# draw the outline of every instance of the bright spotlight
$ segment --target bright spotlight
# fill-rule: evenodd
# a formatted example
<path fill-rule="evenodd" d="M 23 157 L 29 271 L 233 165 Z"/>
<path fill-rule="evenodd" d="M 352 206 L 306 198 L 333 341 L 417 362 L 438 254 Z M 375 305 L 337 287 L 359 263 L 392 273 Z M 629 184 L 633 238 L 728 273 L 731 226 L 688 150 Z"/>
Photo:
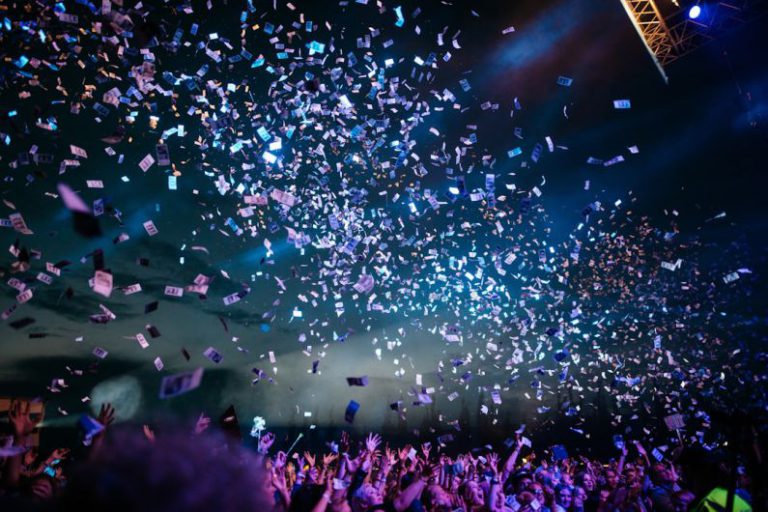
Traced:
<path fill-rule="evenodd" d="M 688 14 L 690 19 L 696 20 L 694 19 L 696 19 L 700 16 L 702 11 L 701 7 L 698 4 L 691 7 Z"/>

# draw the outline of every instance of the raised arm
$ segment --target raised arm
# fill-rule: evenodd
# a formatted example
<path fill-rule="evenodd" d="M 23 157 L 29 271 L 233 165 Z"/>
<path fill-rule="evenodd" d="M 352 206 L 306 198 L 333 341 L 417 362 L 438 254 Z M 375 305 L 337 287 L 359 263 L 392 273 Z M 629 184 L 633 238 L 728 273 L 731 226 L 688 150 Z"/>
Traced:
<path fill-rule="evenodd" d="M 503 510 L 504 505 L 503 494 L 498 494 L 502 484 L 499 478 L 499 471 L 498 467 L 499 457 L 497 453 L 490 453 L 488 456 L 488 463 L 493 475 L 489 492 L 489 498 L 488 507 L 490 511 Z"/>
<path fill-rule="evenodd" d="M 285 510 L 289 510 L 291 499 L 287 488 L 287 484 L 285 478 L 285 469 L 287 461 L 287 455 L 281 451 L 276 456 L 272 470 L 272 482 L 273 486 L 278 492 Z"/>
<path fill-rule="evenodd" d="M 643 458 L 644 459 L 646 468 L 650 467 L 650 461 L 647 455 L 647 453 L 640 441 L 636 440 L 635 439 L 634 444 L 638 452 Z"/>
<path fill-rule="evenodd" d="M 29 445 L 29 437 L 32 433 L 37 423 L 30 417 L 31 403 L 17 401 L 12 404 L 8 414 L 11 425 L 13 429 L 13 445 L 25 447 Z M 9 458 L 3 476 L 3 483 L 5 487 L 15 487 L 19 484 L 23 459 L 23 452 Z"/>
<path fill-rule="evenodd" d="M 385 448 L 384 454 L 381 460 L 381 465 L 375 481 L 374 486 L 377 490 L 383 493 L 385 488 L 387 478 L 390 471 L 395 462 L 395 455 L 389 448 Z"/>
<path fill-rule="evenodd" d="M 330 502 L 333 491 L 333 478 L 328 478 L 326 482 L 325 489 L 319 501 L 315 505 L 310 512 L 325 512 Z"/>
<path fill-rule="evenodd" d="M 428 475 L 423 475 L 417 472 L 414 476 L 413 482 L 403 490 L 398 493 L 393 502 L 393 506 L 397 512 L 402 512 L 406 510 L 414 500 L 420 496 L 424 489 L 429 478 Z"/>
<path fill-rule="evenodd" d="M 625 444 L 624 446 L 623 444 L 622 449 L 620 459 L 619 459 L 617 468 L 617 472 L 619 476 L 623 474 L 624 464 L 625 466 L 625 461 L 628 450 Z"/>
<path fill-rule="evenodd" d="M 106 435 L 107 428 L 115 421 L 115 408 L 109 403 L 101 404 L 99 415 L 97 421 L 105 428 L 95 436 L 94 436 L 89 453 L 90 458 L 96 456 L 102 448 Z"/>
<path fill-rule="evenodd" d="M 516 440 L 515 448 L 514 449 L 505 462 L 500 481 L 505 482 L 514 470 L 515 465 L 518 458 L 523 445 L 522 438 L 518 436 Z"/>

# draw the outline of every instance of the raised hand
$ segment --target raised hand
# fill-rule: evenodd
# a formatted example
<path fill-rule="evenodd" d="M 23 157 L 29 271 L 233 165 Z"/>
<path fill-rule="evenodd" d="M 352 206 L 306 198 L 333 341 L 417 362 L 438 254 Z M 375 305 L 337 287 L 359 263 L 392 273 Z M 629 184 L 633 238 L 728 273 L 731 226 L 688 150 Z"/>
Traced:
<path fill-rule="evenodd" d="M 287 459 L 287 456 L 285 452 L 281 451 L 277 453 L 277 455 L 274 462 L 274 466 L 276 469 L 280 469 L 285 467 Z"/>
<path fill-rule="evenodd" d="M 194 429 L 194 434 L 199 435 L 203 433 L 210 425 L 211 419 L 204 414 L 206 413 L 201 413 L 199 417 L 196 422 Z"/>
<path fill-rule="evenodd" d="M 106 403 L 101 405 L 100 411 L 97 420 L 100 424 L 106 427 L 110 425 L 114 422 L 115 416 L 115 409 L 111 403 Z"/>
<path fill-rule="evenodd" d="M 498 472 L 498 467 L 499 455 L 495 453 L 490 453 L 487 458 L 490 469 L 491 469 L 496 477 L 498 476 L 499 470 Z"/>
<path fill-rule="evenodd" d="M 70 449 L 64 448 L 58 448 L 52 451 L 50 458 L 53 459 L 58 459 L 62 460 L 66 459 L 69 453 L 70 453 Z"/>
<path fill-rule="evenodd" d="M 26 437 L 31 434 L 37 424 L 31 417 L 30 412 L 31 406 L 31 402 L 23 402 L 17 401 L 12 404 L 8 414 L 10 422 L 13 428 L 14 434 L 17 439 Z"/>
<path fill-rule="evenodd" d="M 387 447 L 384 452 L 384 456 L 382 462 L 382 466 L 391 467 L 394 465 L 397 460 L 395 452 Z"/>
<path fill-rule="evenodd" d="M 273 433 L 267 432 L 259 439 L 259 445 L 258 449 L 259 453 L 266 454 L 274 442 L 275 436 Z"/>
<path fill-rule="evenodd" d="M 311 468 L 315 466 L 316 457 L 307 451 L 304 452 L 304 457 Z M 303 467 L 303 463 L 301 466 Z"/>
<path fill-rule="evenodd" d="M 409 444 L 399 450 L 398 451 L 398 455 L 400 460 L 403 461 L 406 459 L 411 449 L 411 445 Z"/>
<path fill-rule="evenodd" d="M 275 488 L 276 489 L 281 492 L 286 492 L 286 485 L 284 473 L 281 469 L 276 467 L 272 472 L 272 483 Z"/>
<path fill-rule="evenodd" d="M 341 435 L 339 446 L 341 453 L 348 452 L 350 448 L 350 440 L 349 436 L 347 432 L 342 432 Z"/>
<path fill-rule="evenodd" d="M 367 451 L 372 455 L 381 442 L 381 437 L 377 434 L 370 433 L 366 439 L 365 443 Z"/>
<path fill-rule="evenodd" d="M 431 444 L 432 443 L 426 442 L 421 445 L 421 450 L 424 456 L 425 460 L 428 460 L 431 449 Z"/>
<path fill-rule="evenodd" d="M 326 468 L 328 466 L 334 461 L 338 458 L 338 454 L 331 453 L 323 456 L 323 464 Z"/>

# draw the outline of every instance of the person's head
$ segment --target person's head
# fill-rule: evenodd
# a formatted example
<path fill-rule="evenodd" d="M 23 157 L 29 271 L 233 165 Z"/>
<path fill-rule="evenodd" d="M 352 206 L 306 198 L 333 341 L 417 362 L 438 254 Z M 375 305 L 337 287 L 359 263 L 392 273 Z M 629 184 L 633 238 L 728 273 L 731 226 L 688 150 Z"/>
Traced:
<path fill-rule="evenodd" d="M 565 509 L 570 508 L 572 501 L 572 493 L 570 487 L 563 485 L 561 485 L 556 488 L 555 493 L 555 497 L 556 503 Z"/>
<path fill-rule="evenodd" d="M 170 510 L 183 510 L 187 512 L 206 512 L 213 510 L 224 512 L 235 512 L 243 510 L 270 510 L 269 479 L 261 462 L 251 453 L 232 447 L 225 449 L 226 439 L 212 433 L 191 439 L 185 430 L 170 430 L 151 444 L 141 434 L 141 429 L 133 425 L 130 430 L 113 429 L 101 449 L 93 459 L 73 468 L 67 484 L 62 493 L 60 511 L 105 510 L 112 512 L 166 512 Z"/>
<path fill-rule="evenodd" d="M 529 473 L 521 473 L 516 477 L 515 484 L 515 489 L 517 493 L 519 493 L 528 488 L 533 481 Z"/>
<path fill-rule="evenodd" d="M 560 482 L 565 485 L 570 486 L 572 487 L 574 483 L 573 478 L 571 474 L 566 472 L 562 472 L 560 475 Z"/>
<path fill-rule="evenodd" d="M 58 495 L 59 487 L 55 479 L 45 474 L 41 474 L 26 482 L 21 490 L 21 494 L 25 496 L 35 503 L 50 503 Z"/>
<path fill-rule="evenodd" d="M 362 510 L 366 510 L 375 505 L 383 504 L 383 497 L 381 492 L 375 487 L 369 483 L 364 483 L 354 494 L 354 502 L 357 507 Z"/>
<path fill-rule="evenodd" d="M 660 462 L 652 465 L 651 475 L 653 482 L 657 485 L 672 483 L 674 479 L 669 467 L 665 464 Z"/>
<path fill-rule="evenodd" d="M 595 480 L 591 473 L 586 471 L 582 471 L 576 475 L 576 484 L 584 489 L 588 493 L 592 493 L 595 489 Z"/>
<path fill-rule="evenodd" d="M 540 504 L 539 500 L 537 500 L 533 494 L 527 491 L 523 491 L 518 494 L 516 499 L 521 506 L 518 512 L 531 512 L 539 508 L 533 506 L 533 502 L 535 501 Z"/>
<path fill-rule="evenodd" d="M 610 489 L 614 489 L 618 486 L 619 480 L 619 475 L 615 470 L 611 469 L 607 469 L 605 473 L 606 487 Z"/>
<path fill-rule="evenodd" d="M 425 495 L 425 500 L 428 506 L 428 510 L 431 512 L 451 512 L 453 508 L 450 494 L 444 490 L 440 485 L 432 485 L 427 488 Z"/>
<path fill-rule="evenodd" d="M 583 487 L 577 486 L 572 489 L 572 502 L 574 507 L 578 508 L 582 508 L 588 497 L 586 492 Z"/>
<path fill-rule="evenodd" d="M 527 490 L 535 496 L 539 502 L 545 502 L 545 490 L 541 483 L 537 482 L 533 482 L 528 486 Z"/>
<path fill-rule="evenodd" d="M 476 481 L 468 481 L 464 485 L 462 496 L 469 507 L 482 507 L 485 503 L 484 495 L 481 487 Z"/>

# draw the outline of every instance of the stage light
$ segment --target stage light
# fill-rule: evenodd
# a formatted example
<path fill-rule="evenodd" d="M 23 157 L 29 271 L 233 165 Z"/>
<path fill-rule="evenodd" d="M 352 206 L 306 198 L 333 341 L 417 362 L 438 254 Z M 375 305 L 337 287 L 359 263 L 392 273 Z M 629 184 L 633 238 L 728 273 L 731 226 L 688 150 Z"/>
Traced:
<path fill-rule="evenodd" d="M 697 4 L 693 6 L 689 10 L 688 14 L 689 18 L 693 20 L 697 19 L 701 15 L 702 11 L 701 7 Z"/>

